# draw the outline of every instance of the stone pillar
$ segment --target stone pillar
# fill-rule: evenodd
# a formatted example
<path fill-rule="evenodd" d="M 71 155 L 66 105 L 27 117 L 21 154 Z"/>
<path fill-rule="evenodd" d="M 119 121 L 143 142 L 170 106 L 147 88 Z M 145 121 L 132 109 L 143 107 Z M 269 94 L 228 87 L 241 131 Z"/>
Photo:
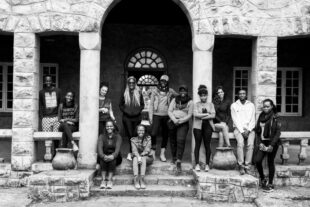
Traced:
<path fill-rule="evenodd" d="M 79 127 L 80 133 L 79 151 L 78 158 L 78 164 L 79 168 L 95 168 L 97 160 L 97 151 L 98 129 L 98 123 L 99 117 L 98 113 L 99 101 L 99 92 L 100 70 L 100 57 L 101 41 L 101 37 L 99 33 L 79 33 L 79 43 L 81 52 L 80 65 L 80 123 Z"/>
<path fill-rule="evenodd" d="M 31 169 L 31 165 L 35 159 L 35 150 L 33 138 L 33 132 L 38 129 L 38 107 L 39 75 L 39 54 L 40 47 L 39 44 L 39 38 L 33 33 L 14 33 L 14 67 L 13 90 L 14 97 L 13 98 L 13 103 L 12 146 L 11 161 L 13 170 L 24 171 Z"/>
<path fill-rule="evenodd" d="M 192 41 L 193 57 L 193 102 L 195 103 L 199 101 L 199 97 L 197 93 L 197 90 L 200 84 L 206 85 L 209 92 L 208 102 L 212 101 L 212 69 L 213 65 L 212 65 L 214 41 L 214 35 L 202 34 L 195 34 Z M 203 142 L 202 142 L 200 150 L 200 161 L 205 162 L 205 148 Z M 194 136 L 192 133 L 192 160 L 194 160 L 194 149 L 195 145 Z"/>
<path fill-rule="evenodd" d="M 251 90 L 249 99 L 255 104 L 256 108 L 256 118 L 258 115 L 261 112 L 262 102 L 264 99 L 269 98 L 273 100 L 276 104 L 276 91 L 277 69 L 277 37 L 259 37 L 253 41 L 252 56 L 251 84 Z"/>

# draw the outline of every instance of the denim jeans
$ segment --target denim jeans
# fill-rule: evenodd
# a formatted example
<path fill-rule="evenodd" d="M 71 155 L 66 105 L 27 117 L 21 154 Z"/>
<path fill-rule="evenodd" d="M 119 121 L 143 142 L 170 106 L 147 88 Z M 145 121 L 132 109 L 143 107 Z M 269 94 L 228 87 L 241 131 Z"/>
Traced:
<path fill-rule="evenodd" d="M 169 117 L 167 116 L 161 116 L 153 115 L 153 120 L 151 132 L 152 142 L 152 149 L 156 150 L 156 139 L 159 134 L 160 129 L 161 127 L 161 135 L 162 137 L 161 148 L 165 148 L 167 147 L 168 137 L 168 129 L 167 122 L 169 119 Z"/>
<path fill-rule="evenodd" d="M 169 132 L 170 141 L 172 157 L 174 161 L 176 159 L 182 160 L 183 155 L 185 147 L 186 139 L 188 133 L 189 127 L 189 122 L 187 122 L 176 126 L 174 129 L 170 129 Z"/>
<path fill-rule="evenodd" d="M 238 165 L 241 166 L 245 165 L 246 166 L 250 165 L 252 161 L 253 152 L 254 148 L 255 132 L 253 131 L 251 131 L 247 139 L 244 138 L 241 133 L 236 127 L 234 130 L 234 134 L 236 138 L 237 144 L 237 157 Z M 246 155 L 244 159 L 244 144 L 245 140 L 247 141 L 246 150 Z"/>

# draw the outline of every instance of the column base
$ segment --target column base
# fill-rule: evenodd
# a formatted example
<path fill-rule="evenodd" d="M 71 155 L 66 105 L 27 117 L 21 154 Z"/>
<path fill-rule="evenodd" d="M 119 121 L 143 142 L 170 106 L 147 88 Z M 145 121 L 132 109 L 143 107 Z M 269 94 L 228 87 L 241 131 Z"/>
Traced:
<path fill-rule="evenodd" d="M 78 169 L 94 169 L 96 168 L 97 160 L 97 153 L 79 153 L 77 159 L 78 165 Z"/>

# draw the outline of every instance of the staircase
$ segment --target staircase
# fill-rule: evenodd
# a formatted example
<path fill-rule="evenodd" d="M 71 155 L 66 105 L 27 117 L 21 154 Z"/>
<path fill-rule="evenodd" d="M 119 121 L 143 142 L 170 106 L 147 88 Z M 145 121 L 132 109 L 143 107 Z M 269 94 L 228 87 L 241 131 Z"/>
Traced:
<path fill-rule="evenodd" d="M 152 165 L 148 166 L 147 169 L 145 179 L 147 186 L 147 188 L 143 190 L 142 189 L 138 190 L 133 186 L 133 177 L 132 164 L 128 160 L 124 159 L 121 165 L 117 167 L 114 177 L 113 185 L 112 189 L 99 189 L 102 179 L 100 175 L 94 178 L 93 186 L 91 188 L 91 195 L 94 196 L 154 196 L 177 197 L 195 197 L 197 193 L 196 184 L 194 178 L 192 174 L 192 167 L 190 163 L 182 163 L 182 174 L 178 176 L 175 175 L 176 168 L 175 165 L 169 162 L 154 161 Z"/>

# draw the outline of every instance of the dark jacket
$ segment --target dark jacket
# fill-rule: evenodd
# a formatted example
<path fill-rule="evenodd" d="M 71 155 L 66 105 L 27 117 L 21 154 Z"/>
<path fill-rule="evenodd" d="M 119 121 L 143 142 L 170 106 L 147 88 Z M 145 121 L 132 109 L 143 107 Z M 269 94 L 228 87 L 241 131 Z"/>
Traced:
<path fill-rule="evenodd" d="M 41 120 L 44 117 L 50 117 L 57 116 L 58 114 L 58 107 L 61 101 L 61 90 L 57 88 L 54 87 L 50 89 L 45 88 L 41 90 L 40 89 L 39 96 L 39 116 Z M 54 93 L 56 94 L 57 106 L 55 107 L 47 107 L 46 104 L 45 94 L 47 93 L 51 94 Z"/>
<path fill-rule="evenodd" d="M 136 118 L 140 119 L 141 117 L 141 113 L 144 108 L 144 101 L 142 93 L 140 93 L 140 106 L 131 104 L 129 106 L 125 104 L 125 99 L 123 93 L 122 94 L 119 105 L 120 110 L 123 112 L 123 116 L 125 116 L 129 118 Z"/>
<path fill-rule="evenodd" d="M 58 120 L 60 121 L 62 119 L 67 119 L 67 121 L 69 121 L 75 124 L 76 125 L 78 125 L 79 119 L 79 109 L 77 104 L 75 104 L 71 106 L 67 106 L 63 103 L 62 102 L 59 106 L 58 113 Z"/>
<path fill-rule="evenodd" d="M 270 132 L 270 137 L 267 138 L 269 138 L 271 142 L 270 145 L 274 147 L 276 145 L 280 144 L 281 140 L 280 141 L 281 129 L 281 124 L 278 120 L 278 115 L 274 114 L 276 115 L 273 115 L 272 120 Z M 262 143 L 261 135 L 262 131 L 260 129 L 260 124 L 258 120 L 255 128 L 256 136 L 256 146 L 259 146 L 260 143 Z"/>

